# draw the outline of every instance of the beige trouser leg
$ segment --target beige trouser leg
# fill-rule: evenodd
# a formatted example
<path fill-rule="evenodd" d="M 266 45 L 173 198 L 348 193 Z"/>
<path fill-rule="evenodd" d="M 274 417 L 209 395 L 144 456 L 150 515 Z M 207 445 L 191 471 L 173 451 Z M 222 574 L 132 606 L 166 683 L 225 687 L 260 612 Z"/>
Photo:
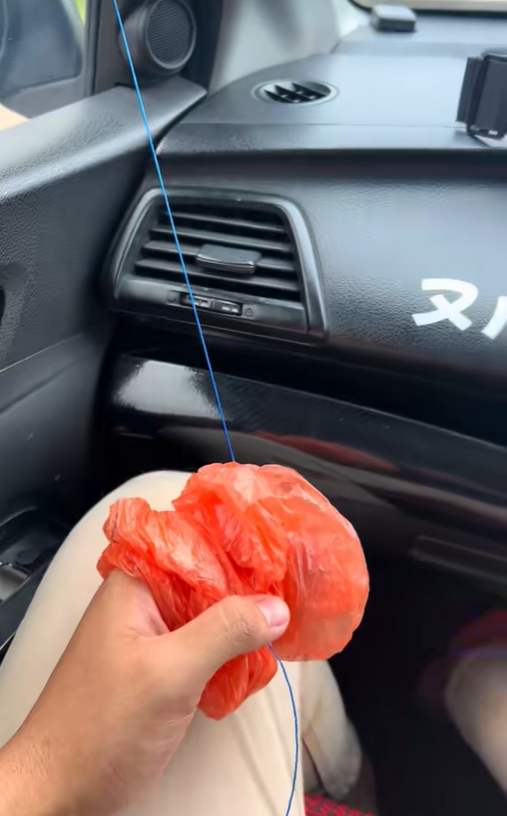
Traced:
<path fill-rule="evenodd" d="M 269 687 L 248 700 L 237 713 L 217 723 L 198 714 L 182 745 L 163 778 L 147 792 L 143 800 L 128 810 L 129 816 L 158 816 L 186 811 L 193 813 L 204 812 L 209 816 L 232 816 L 240 809 L 243 816 L 280 816 L 284 811 L 290 787 L 294 754 L 293 724 L 287 691 L 279 671 Z M 180 473 L 153 473 L 136 478 L 124 485 L 93 508 L 72 532 L 54 560 L 36 595 L 0 670 L 0 746 L 10 739 L 19 727 L 35 702 L 72 635 L 101 580 L 94 566 L 106 544 L 102 528 L 112 502 L 119 497 L 143 497 L 156 509 L 167 509 L 181 491 L 188 476 Z M 300 775 L 293 815 L 303 815 L 303 785 L 307 790 L 321 782 L 331 794 L 346 795 L 357 779 L 361 761 L 360 748 L 354 731 L 347 721 L 339 690 L 326 663 L 288 664 L 287 669 L 298 701 L 303 741 L 303 771 Z"/>
<path fill-rule="evenodd" d="M 507 649 L 503 647 L 481 649 L 462 660 L 452 674 L 446 693 L 447 708 L 458 729 L 468 744 L 478 755 L 501 787 L 507 794 Z"/>

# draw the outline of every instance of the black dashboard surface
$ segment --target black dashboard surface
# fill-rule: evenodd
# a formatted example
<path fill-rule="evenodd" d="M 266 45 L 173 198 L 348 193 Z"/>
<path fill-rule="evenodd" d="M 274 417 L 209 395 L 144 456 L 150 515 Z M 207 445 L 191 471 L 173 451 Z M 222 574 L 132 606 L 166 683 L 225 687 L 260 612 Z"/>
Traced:
<path fill-rule="evenodd" d="M 283 369 L 284 383 L 336 397 L 366 402 L 375 407 L 503 443 L 507 440 L 502 417 L 507 406 L 507 284 L 504 272 L 507 168 L 504 150 L 490 151 L 454 125 L 453 116 L 465 57 L 464 48 L 454 53 L 447 43 L 437 59 L 451 59 L 456 82 L 438 89 L 431 66 L 433 50 L 410 56 L 411 77 L 417 76 L 417 59 L 425 61 L 430 86 L 409 86 L 405 76 L 390 86 L 381 70 L 376 101 L 374 84 L 351 75 L 349 97 L 340 60 L 350 51 L 359 64 L 365 33 L 345 39 L 336 53 L 273 69 L 231 84 L 190 111 L 159 143 L 158 153 L 170 197 L 185 189 L 279 197 L 296 205 L 305 219 L 314 243 L 329 331 L 326 340 L 306 347 L 241 338 L 231 325 L 210 335 L 212 345 L 220 334 L 225 373 L 236 374 L 240 343 L 257 362 L 264 379 L 262 357 L 270 356 L 265 378 L 273 377 L 272 368 Z M 326 104 L 296 106 L 261 102 L 251 94 L 261 78 L 289 77 L 297 69 L 297 75 L 341 82 L 339 95 Z M 361 149 L 373 136 L 368 117 L 387 133 L 394 127 L 417 134 L 437 129 L 439 149 L 405 150 Z M 352 150 L 341 148 L 334 129 L 350 127 L 369 135 Z M 150 165 L 131 209 L 146 191 L 158 188 L 155 172 Z M 365 366 L 349 390 L 347 376 L 336 365 Z M 443 150 L 442 134 L 464 143 L 467 150 Z M 293 352 L 293 382 L 287 383 L 286 359 Z M 169 328 L 177 335 L 181 329 L 168 312 Z M 395 372 L 396 382 L 382 378 L 385 371 Z M 314 368 L 322 360 L 318 389 Z M 406 91 L 405 103 L 396 94 L 401 89 Z M 428 104 L 421 107 L 421 92 Z M 317 132 L 324 134 L 325 149 Z"/>
<path fill-rule="evenodd" d="M 504 274 L 507 170 L 504 150 L 490 151 L 455 125 L 454 114 L 467 52 L 487 45 L 491 24 L 474 29 L 463 23 L 467 36 L 460 46 L 422 25 L 408 55 L 401 39 L 390 54 L 371 30 L 360 29 L 342 42 L 335 53 L 268 70 L 229 85 L 189 112 L 159 143 L 158 153 L 170 197 L 185 189 L 274 197 L 294 203 L 305 219 L 314 243 L 329 334 L 322 341 L 244 337 L 230 322 L 208 334 L 216 363 L 225 374 L 254 374 L 259 379 L 351 401 L 505 444 L 507 433 L 503 419 L 507 405 L 507 282 Z M 251 92 L 263 80 L 296 76 L 335 83 L 341 93 L 325 104 L 291 106 L 258 101 Z M 182 343 L 167 344 L 157 339 L 172 361 L 195 365 L 202 357 L 187 344 L 182 360 Z M 150 167 L 132 206 L 149 190 L 157 189 L 156 172 Z M 166 327 L 175 337 L 189 337 L 188 332 L 168 309 Z M 346 68 L 344 58 L 360 63 L 367 48 L 369 74 Z M 127 330 L 127 350 L 148 334 L 146 321 L 139 335 Z M 398 69 L 396 81 L 383 64 L 374 72 L 370 61 L 385 59 Z M 394 133 L 412 133 L 402 150 L 392 150 Z M 346 130 L 352 140 L 346 150 L 337 133 Z M 492 46 L 499 43 L 506 25 L 501 22 Z M 378 133 L 392 134 L 379 143 Z M 423 149 L 407 149 L 419 141 Z M 368 134 L 358 141 L 352 134 Z M 427 139 L 428 130 L 439 137 Z"/>
<path fill-rule="evenodd" d="M 416 96 L 405 76 L 389 89 L 385 77 L 363 97 L 352 67 L 347 75 L 341 54 L 316 57 L 241 80 L 204 101 L 173 128 L 159 144 L 158 153 L 169 197 L 177 201 L 182 191 L 234 194 L 245 203 L 251 197 L 274 197 L 294 204 L 303 215 L 313 242 L 327 318 L 327 334 L 320 338 L 252 334 L 230 319 L 206 329 L 212 363 L 225 389 L 225 408 L 244 461 L 264 460 L 258 433 L 279 436 L 295 415 L 298 398 L 302 407 L 288 449 L 310 442 L 353 449 L 361 460 L 372 424 L 378 423 L 376 435 L 386 430 L 387 447 L 400 444 L 393 417 L 410 424 L 410 467 L 420 469 L 426 445 L 432 456 L 442 454 L 445 471 L 455 459 L 453 446 L 462 451 L 472 442 L 471 467 L 478 495 L 502 480 L 502 466 L 485 466 L 478 449 L 501 460 L 507 443 L 507 281 L 504 273 L 507 169 L 503 151 L 489 151 L 456 127 L 453 117 L 466 56 L 462 51 L 450 57 L 454 79 L 428 113 L 418 103 L 435 99 L 438 84 L 421 62 Z M 195 326 L 164 301 L 156 318 L 145 313 L 122 315 L 110 374 L 114 384 L 108 405 L 111 436 L 125 463 L 135 459 L 134 448 L 147 448 L 150 468 L 165 444 L 182 467 L 193 467 L 220 458 L 214 412 L 193 416 L 207 377 Z M 414 480 L 406 478 L 407 492 L 389 501 L 388 537 L 394 541 L 398 514 L 416 521 L 395 540 L 422 559 L 460 561 L 462 569 L 483 570 L 463 563 L 468 543 L 459 539 L 459 557 L 439 549 L 444 538 L 454 548 L 456 516 L 431 533 L 432 542 L 417 550 L 429 509 L 422 505 L 423 486 L 440 468 L 428 463 Z M 330 103 L 296 107 L 257 102 L 251 92 L 261 80 L 289 78 L 296 70 L 300 78 L 320 79 L 338 85 L 338 77 L 350 76 L 350 97 L 341 83 L 340 92 Z M 472 543 L 477 552 L 496 539 L 498 515 L 488 510 L 488 532 L 477 534 Z M 158 182 L 150 166 L 129 212 Z M 451 489 L 463 498 L 470 485 L 461 462 Z M 350 405 L 355 443 L 338 426 Z M 312 446 L 316 472 L 329 457 Z M 355 480 L 362 466 L 355 460 L 345 482 Z M 276 414 L 263 409 L 276 389 Z M 242 394 L 250 394 L 256 405 L 240 408 Z M 331 403 L 333 414 L 325 428 L 322 420 Z M 435 523 L 440 524 L 442 506 L 434 505 Z M 232 397 L 227 390 L 227 377 L 234 378 Z M 173 405 L 185 398 L 185 406 L 178 414 Z M 377 530 L 380 518 L 376 512 L 369 518 Z M 393 91 L 404 91 L 393 108 Z M 135 390 L 124 400 L 126 383 Z M 434 552 L 434 535 L 441 541 Z"/>
<path fill-rule="evenodd" d="M 335 53 L 273 68 L 230 84 L 194 109 L 162 139 L 158 151 L 169 193 L 187 187 L 244 194 L 275 195 L 294 203 L 306 218 L 316 249 L 329 328 L 328 342 L 305 352 L 307 360 L 369 366 L 362 379 L 376 383 L 367 400 L 371 405 L 504 443 L 507 439 L 501 418 L 507 406 L 507 283 L 504 271 L 507 167 L 503 149 L 492 150 L 467 135 L 454 119 L 467 55 L 499 45 L 506 33 L 507 21 L 459 19 L 421 17 L 415 38 L 386 38 L 364 25 L 342 40 Z M 291 78 L 325 80 L 339 89 L 339 94 L 324 104 L 292 105 L 261 102 L 252 95 L 259 82 Z M 348 394 L 345 379 L 331 365 L 321 377 L 324 394 L 361 400 L 361 387 Z M 311 365 L 295 361 L 300 381 L 313 388 Z M 406 383 L 391 386 L 378 372 L 397 371 Z M 149 170 L 141 192 L 156 186 L 155 174 Z M 272 344 L 272 353 L 283 358 L 282 345 Z M 233 359 L 224 373 L 235 373 Z"/>
<path fill-rule="evenodd" d="M 490 324 L 496 310 L 502 311 L 507 288 L 503 266 L 507 217 L 506 170 L 502 164 L 455 157 L 452 162 L 444 158 L 354 156 L 346 159 L 338 155 L 302 160 L 267 155 L 256 159 L 197 159 L 173 162 L 168 152 L 162 154 L 164 174 L 169 190 L 187 186 L 279 195 L 297 203 L 308 221 L 316 245 L 330 329 L 329 346 L 338 354 L 352 354 L 417 370 L 431 369 L 432 376 L 445 376 L 454 371 L 501 383 L 506 370 L 507 331 L 501 331 L 503 321 Z M 465 321 L 452 315 L 433 324 L 417 325 L 421 318 L 414 316 L 436 311 L 430 299 L 436 295 L 441 279 L 454 281 L 449 286 L 470 288 L 471 305 L 464 311 Z M 449 290 L 440 294 L 452 303 L 462 295 Z M 423 291 L 423 281 L 434 281 L 434 290 Z M 146 180 L 146 186 L 154 186 L 153 177 Z"/>
<path fill-rule="evenodd" d="M 501 16 L 485 18 L 421 14 L 413 35 L 375 32 L 368 23 L 359 26 L 341 40 L 332 54 L 317 55 L 295 62 L 269 68 L 235 82 L 209 97 L 206 102 L 188 115 L 182 123 L 168 134 L 160 149 L 181 155 L 255 153 L 271 150 L 303 153 L 342 150 L 421 150 L 476 151 L 485 147 L 467 135 L 463 127 L 455 121 L 467 56 L 477 56 L 486 50 L 501 51 L 507 43 L 507 18 Z M 270 104 L 256 99 L 253 92 L 259 84 L 289 79 L 328 82 L 339 92 L 324 104 L 310 105 Z"/>

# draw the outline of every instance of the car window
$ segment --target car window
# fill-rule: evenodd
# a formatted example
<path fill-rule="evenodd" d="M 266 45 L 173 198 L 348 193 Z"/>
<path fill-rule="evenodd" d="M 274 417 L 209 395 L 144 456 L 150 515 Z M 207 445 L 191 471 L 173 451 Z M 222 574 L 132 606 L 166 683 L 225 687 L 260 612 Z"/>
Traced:
<path fill-rule="evenodd" d="M 83 91 L 84 43 L 86 0 L 0 0 L 0 103 L 19 114 L 30 117 L 70 103 L 80 98 Z"/>
<path fill-rule="evenodd" d="M 79 15 L 83 21 L 84 23 L 86 11 L 86 0 L 75 0 Z"/>

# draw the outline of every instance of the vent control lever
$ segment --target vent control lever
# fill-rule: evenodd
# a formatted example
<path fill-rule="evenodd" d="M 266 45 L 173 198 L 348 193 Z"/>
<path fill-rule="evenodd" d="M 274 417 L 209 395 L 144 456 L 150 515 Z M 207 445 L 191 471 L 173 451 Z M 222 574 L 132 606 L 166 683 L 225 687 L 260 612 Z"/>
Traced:
<path fill-rule="evenodd" d="M 257 265 L 262 258 L 261 253 L 253 250 L 248 250 L 232 247 L 227 247 L 211 244 L 205 244 L 201 248 L 196 257 L 196 263 L 200 266 L 210 270 L 223 271 L 244 275 L 251 275 L 255 273 Z"/>

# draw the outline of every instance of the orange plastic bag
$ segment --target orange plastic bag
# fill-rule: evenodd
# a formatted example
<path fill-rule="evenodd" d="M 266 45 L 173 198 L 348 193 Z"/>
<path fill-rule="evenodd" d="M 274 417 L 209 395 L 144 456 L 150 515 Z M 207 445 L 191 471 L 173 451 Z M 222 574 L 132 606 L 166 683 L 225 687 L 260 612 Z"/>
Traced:
<path fill-rule="evenodd" d="M 180 627 L 226 596 L 265 593 L 282 597 L 291 609 L 291 625 L 276 645 L 277 654 L 286 661 L 325 659 L 344 649 L 362 618 L 369 588 L 368 574 L 360 542 L 352 526 L 323 496 L 295 471 L 276 465 L 261 467 L 232 463 L 206 466 L 190 478 L 181 496 L 173 502 L 174 511 L 154 512 L 143 499 L 125 499 L 114 503 L 104 530 L 110 543 L 97 566 L 104 579 L 114 568 L 147 582 L 170 631 Z M 276 659 L 267 647 L 249 655 L 236 658 L 221 669 L 207 685 L 198 707 L 208 716 L 218 720 L 237 709 L 247 697 L 264 687 L 276 673 Z"/>

